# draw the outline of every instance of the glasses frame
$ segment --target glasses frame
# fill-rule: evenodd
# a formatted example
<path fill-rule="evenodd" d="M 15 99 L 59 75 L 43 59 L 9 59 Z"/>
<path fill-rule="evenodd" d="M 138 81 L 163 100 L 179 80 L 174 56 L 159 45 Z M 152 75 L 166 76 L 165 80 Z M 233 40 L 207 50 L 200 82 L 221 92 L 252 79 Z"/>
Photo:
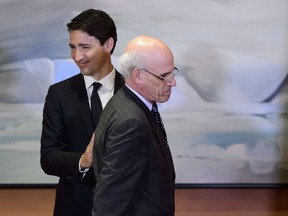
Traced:
<path fill-rule="evenodd" d="M 173 77 L 174 79 L 175 75 L 175 71 L 178 72 L 178 68 L 176 67 L 174 67 L 173 71 L 168 74 L 164 77 L 159 77 L 161 76 L 156 75 L 148 70 L 144 68 L 139 68 L 142 70 L 143 70 L 148 73 L 152 75 L 162 81 L 169 84 L 170 83 L 172 82 L 171 78 Z"/>

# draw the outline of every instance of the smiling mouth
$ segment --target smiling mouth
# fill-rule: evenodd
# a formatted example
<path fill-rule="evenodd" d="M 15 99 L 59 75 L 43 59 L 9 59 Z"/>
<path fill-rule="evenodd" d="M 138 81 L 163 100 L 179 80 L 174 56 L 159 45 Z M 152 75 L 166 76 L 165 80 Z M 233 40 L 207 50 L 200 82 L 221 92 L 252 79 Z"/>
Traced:
<path fill-rule="evenodd" d="M 78 67 L 81 68 L 85 68 L 87 66 L 88 62 L 84 62 L 86 63 L 77 63 Z"/>

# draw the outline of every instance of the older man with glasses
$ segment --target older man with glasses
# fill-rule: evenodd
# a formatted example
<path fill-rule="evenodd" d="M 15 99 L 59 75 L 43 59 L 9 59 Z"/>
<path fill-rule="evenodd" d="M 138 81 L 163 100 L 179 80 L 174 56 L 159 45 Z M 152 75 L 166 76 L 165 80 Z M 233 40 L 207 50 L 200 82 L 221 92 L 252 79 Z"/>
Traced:
<path fill-rule="evenodd" d="M 161 40 L 146 36 L 140 36 L 130 41 L 119 61 L 119 69 L 125 77 L 125 85 L 110 101 L 104 109 L 95 133 L 93 165 L 97 183 L 94 191 L 93 216 L 107 215 L 160 216 L 174 216 L 174 195 L 175 173 L 171 153 L 168 144 L 164 127 L 160 127 L 162 123 L 159 115 L 154 117 L 152 110 L 157 112 L 157 103 L 164 103 L 170 98 L 172 87 L 176 86 L 176 81 L 174 76 L 176 69 L 172 52 Z"/>

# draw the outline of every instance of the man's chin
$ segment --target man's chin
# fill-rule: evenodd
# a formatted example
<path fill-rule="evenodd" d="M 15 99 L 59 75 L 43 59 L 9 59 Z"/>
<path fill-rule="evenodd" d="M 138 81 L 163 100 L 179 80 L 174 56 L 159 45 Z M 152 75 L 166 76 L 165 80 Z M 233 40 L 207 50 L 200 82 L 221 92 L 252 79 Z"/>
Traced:
<path fill-rule="evenodd" d="M 166 96 L 164 96 L 158 99 L 160 100 L 156 102 L 160 103 L 164 103 L 168 101 L 170 97 L 170 95 Z"/>
<path fill-rule="evenodd" d="M 90 75 L 89 71 L 88 71 L 84 69 L 81 69 L 80 67 L 80 73 L 83 75 Z"/>

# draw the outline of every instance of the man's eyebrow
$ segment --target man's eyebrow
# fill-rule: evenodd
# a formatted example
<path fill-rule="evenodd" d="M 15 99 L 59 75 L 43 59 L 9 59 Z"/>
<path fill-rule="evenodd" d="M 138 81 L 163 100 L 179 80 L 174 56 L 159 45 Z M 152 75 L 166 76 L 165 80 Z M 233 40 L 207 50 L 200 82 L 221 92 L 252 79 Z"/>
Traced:
<path fill-rule="evenodd" d="M 91 47 L 91 44 L 80 43 L 78 46 L 82 47 L 85 46 Z M 71 47 L 75 47 L 75 45 L 71 43 L 69 43 L 70 48 Z"/>
<path fill-rule="evenodd" d="M 91 44 L 88 44 L 82 43 L 78 45 L 82 47 L 83 46 L 91 46 Z"/>
<path fill-rule="evenodd" d="M 169 72 L 165 72 L 159 76 L 164 77 L 172 73 L 173 75 L 173 72 L 178 71 L 178 68 L 176 67 L 174 67 L 173 71 Z"/>
<path fill-rule="evenodd" d="M 159 75 L 162 77 L 164 77 L 172 73 L 173 72 L 165 72 Z"/>

